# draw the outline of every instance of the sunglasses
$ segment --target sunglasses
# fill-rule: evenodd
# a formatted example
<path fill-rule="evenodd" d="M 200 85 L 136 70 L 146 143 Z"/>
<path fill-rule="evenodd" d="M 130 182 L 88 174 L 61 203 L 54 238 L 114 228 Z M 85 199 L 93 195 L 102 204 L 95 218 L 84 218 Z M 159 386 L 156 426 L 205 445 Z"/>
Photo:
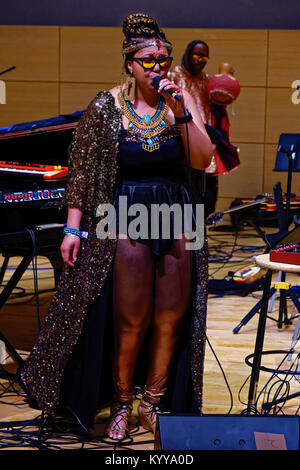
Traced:
<path fill-rule="evenodd" d="M 173 59 L 173 57 L 161 57 L 160 58 L 148 57 L 133 58 L 130 60 L 136 61 L 141 64 L 142 67 L 147 70 L 154 69 L 157 63 L 159 65 L 161 69 L 166 69 L 170 67 L 172 63 Z"/>
<path fill-rule="evenodd" d="M 204 61 L 206 62 L 210 59 L 209 58 L 208 56 L 201 55 L 203 54 L 193 53 L 192 55 L 193 59 L 197 59 L 200 58 Z"/>

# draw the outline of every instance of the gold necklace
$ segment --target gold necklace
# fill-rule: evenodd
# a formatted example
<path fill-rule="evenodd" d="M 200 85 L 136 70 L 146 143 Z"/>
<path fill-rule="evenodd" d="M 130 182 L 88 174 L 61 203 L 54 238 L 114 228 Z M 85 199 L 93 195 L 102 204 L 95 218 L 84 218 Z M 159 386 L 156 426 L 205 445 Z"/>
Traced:
<path fill-rule="evenodd" d="M 163 97 L 161 97 L 157 110 L 151 118 L 147 113 L 143 118 L 135 113 L 130 102 L 124 99 L 123 93 L 119 92 L 118 99 L 123 113 L 129 121 L 128 129 L 131 133 L 135 132 L 139 134 L 143 140 L 142 147 L 143 149 L 151 152 L 159 148 L 159 144 L 157 136 L 161 131 L 164 126 L 166 126 L 165 118 L 168 112 L 168 106 Z"/>

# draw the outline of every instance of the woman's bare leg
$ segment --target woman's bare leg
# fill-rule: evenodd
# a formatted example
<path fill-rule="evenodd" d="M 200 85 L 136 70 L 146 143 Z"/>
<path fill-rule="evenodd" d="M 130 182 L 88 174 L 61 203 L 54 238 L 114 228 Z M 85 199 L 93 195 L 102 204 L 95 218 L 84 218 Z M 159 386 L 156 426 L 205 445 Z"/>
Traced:
<path fill-rule="evenodd" d="M 170 252 L 158 261 L 156 271 L 154 311 L 151 328 L 152 326 L 150 349 L 150 360 L 148 376 L 144 391 L 143 399 L 148 403 L 157 404 L 165 393 L 170 369 L 176 348 L 179 340 L 185 313 L 189 304 L 191 279 L 190 276 L 190 251 L 185 250 L 185 238 L 175 243 Z M 155 420 L 155 413 L 151 413 L 154 420 Z"/>
<path fill-rule="evenodd" d="M 153 307 L 154 272 L 155 268 L 153 254 L 147 246 L 127 238 L 118 240 L 114 264 L 113 283 L 114 338 L 115 336 L 114 346 L 113 369 L 115 392 L 114 402 L 131 404 L 134 397 L 132 387 L 132 381 L 135 367 L 140 350 L 152 317 Z M 115 439 L 122 439 L 126 432 L 128 417 L 128 410 L 124 407 L 113 414 L 108 434 Z"/>

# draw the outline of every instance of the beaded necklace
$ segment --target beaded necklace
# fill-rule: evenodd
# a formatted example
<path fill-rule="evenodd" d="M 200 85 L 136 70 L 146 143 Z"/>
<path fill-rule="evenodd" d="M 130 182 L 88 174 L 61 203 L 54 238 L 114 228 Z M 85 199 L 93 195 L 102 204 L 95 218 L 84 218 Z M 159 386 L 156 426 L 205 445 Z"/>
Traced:
<path fill-rule="evenodd" d="M 120 105 L 123 112 L 129 121 L 128 130 L 139 134 L 143 138 L 142 148 L 147 151 L 151 152 L 159 148 L 159 142 L 157 136 L 165 125 L 166 126 L 165 118 L 168 112 L 168 106 L 165 101 L 165 100 L 161 95 L 159 102 L 158 107 L 154 115 L 151 117 L 146 113 L 143 118 L 136 114 L 130 102 L 130 101 L 124 99 L 123 93 L 121 91 L 118 96 Z"/>

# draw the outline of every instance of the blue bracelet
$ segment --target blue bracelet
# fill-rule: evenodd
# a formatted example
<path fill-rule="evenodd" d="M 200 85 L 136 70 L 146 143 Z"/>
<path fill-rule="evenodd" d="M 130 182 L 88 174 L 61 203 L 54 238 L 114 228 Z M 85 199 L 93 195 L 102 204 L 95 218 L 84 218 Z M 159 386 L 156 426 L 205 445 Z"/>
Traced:
<path fill-rule="evenodd" d="M 70 227 L 64 227 L 64 234 L 68 236 L 73 236 L 75 235 L 81 238 L 86 238 L 88 237 L 88 233 L 86 232 L 81 232 L 80 230 Z"/>

